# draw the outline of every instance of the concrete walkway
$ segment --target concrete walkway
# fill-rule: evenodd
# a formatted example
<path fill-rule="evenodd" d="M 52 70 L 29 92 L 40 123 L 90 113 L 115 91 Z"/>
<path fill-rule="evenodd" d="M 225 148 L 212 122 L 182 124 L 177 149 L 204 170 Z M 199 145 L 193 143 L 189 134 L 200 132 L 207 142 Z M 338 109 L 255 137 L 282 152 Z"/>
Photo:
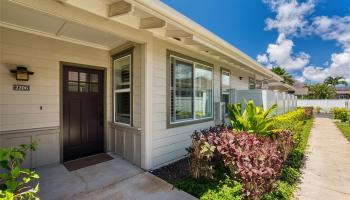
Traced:
<path fill-rule="evenodd" d="M 302 181 L 300 185 L 300 190 L 297 195 L 300 200 L 311 200 L 315 199 L 320 200 L 350 200 L 350 144 L 343 136 L 331 119 L 321 117 L 317 117 L 309 140 L 309 146 L 307 159 Z"/>
<path fill-rule="evenodd" d="M 171 185 L 157 177 L 149 173 L 144 171 L 138 167 L 133 165 L 117 156 L 114 156 L 114 159 L 106 162 L 101 163 L 74 171 L 70 172 L 62 165 L 49 166 L 36 169 L 40 176 L 40 191 L 39 195 L 42 200 L 51 199 L 62 200 L 60 199 L 103 200 L 161 200 L 165 199 L 170 200 L 176 200 L 180 199 L 185 200 L 192 200 L 197 199 L 192 196 L 182 191 L 178 190 Z"/>

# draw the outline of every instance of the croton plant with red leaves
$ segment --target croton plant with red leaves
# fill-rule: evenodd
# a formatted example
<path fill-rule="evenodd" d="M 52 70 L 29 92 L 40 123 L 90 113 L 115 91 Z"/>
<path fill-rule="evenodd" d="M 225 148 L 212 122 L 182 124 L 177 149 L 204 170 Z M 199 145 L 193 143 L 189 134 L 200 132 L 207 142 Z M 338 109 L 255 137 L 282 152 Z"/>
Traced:
<path fill-rule="evenodd" d="M 226 128 L 216 129 L 207 130 L 197 134 L 193 139 L 205 140 L 208 145 L 216 147 L 214 154 L 221 158 L 224 163 L 230 170 L 232 178 L 240 180 L 243 186 L 243 195 L 248 199 L 259 199 L 260 196 L 271 190 L 273 183 L 281 172 L 284 163 L 289 153 L 293 146 L 292 133 L 288 131 L 283 131 L 275 133 L 270 137 L 266 137 L 260 136 L 246 132 L 238 132 Z"/>

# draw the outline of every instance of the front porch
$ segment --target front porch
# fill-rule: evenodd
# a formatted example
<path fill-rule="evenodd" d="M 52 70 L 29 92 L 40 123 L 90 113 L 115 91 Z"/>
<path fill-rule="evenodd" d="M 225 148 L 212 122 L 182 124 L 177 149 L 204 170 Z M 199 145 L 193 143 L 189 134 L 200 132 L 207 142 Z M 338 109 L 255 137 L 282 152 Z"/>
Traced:
<path fill-rule="evenodd" d="M 41 199 L 125 199 L 148 199 L 152 200 L 161 199 L 195 199 L 194 197 L 182 191 L 177 190 L 171 185 L 151 174 L 117 156 L 111 154 L 115 159 L 101 163 L 73 171 L 69 171 L 62 165 L 54 165 L 37 168 L 37 171 L 40 175 L 40 195 Z"/>

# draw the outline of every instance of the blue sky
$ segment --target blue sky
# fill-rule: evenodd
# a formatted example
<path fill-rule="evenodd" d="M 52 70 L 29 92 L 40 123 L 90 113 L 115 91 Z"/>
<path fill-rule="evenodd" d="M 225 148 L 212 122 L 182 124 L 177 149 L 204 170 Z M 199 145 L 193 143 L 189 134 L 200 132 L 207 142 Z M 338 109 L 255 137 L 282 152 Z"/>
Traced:
<path fill-rule="evenodd" d="M 279 65 L 285 68 L 294 75 L 297 80 L 308 82 L 321 82 L 327 76 L 343 75 L 350 82 L 350 0 L 222 0 L 218 1 L 210 0 L 162 0 L 162 1 L 203 26 L 232 44 L 267 67 Z"/>

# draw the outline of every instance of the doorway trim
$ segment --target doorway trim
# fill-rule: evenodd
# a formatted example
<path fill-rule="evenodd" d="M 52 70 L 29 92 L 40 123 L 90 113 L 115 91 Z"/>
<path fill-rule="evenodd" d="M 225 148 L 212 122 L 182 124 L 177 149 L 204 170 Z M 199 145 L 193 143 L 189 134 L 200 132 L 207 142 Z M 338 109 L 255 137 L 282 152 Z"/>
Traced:
<path fill-rule="evenodd" d="M 64 156 L 63 149 L 63 130 L 64 132 L 63 123 L 64 116 L 63 111 L 63 79 L 63 72 L 64 66 L 68 66 L 80 68 L 83 68 L 99 70 L 103 72 L 103 116 L 103 151 L 106 152 L 107 150 L 108 143 L 107 142 L 108 138 L 107 137 L 107 68 L 105 67 L 96 66 L 83 64 L 68 62 L 63 61 L 59 61 L 59 112 L 60 122 L 59 126 L 60 130 L 59 133 L 60 159 L 60 163 L 63 163 L 63 154 Z"/>

